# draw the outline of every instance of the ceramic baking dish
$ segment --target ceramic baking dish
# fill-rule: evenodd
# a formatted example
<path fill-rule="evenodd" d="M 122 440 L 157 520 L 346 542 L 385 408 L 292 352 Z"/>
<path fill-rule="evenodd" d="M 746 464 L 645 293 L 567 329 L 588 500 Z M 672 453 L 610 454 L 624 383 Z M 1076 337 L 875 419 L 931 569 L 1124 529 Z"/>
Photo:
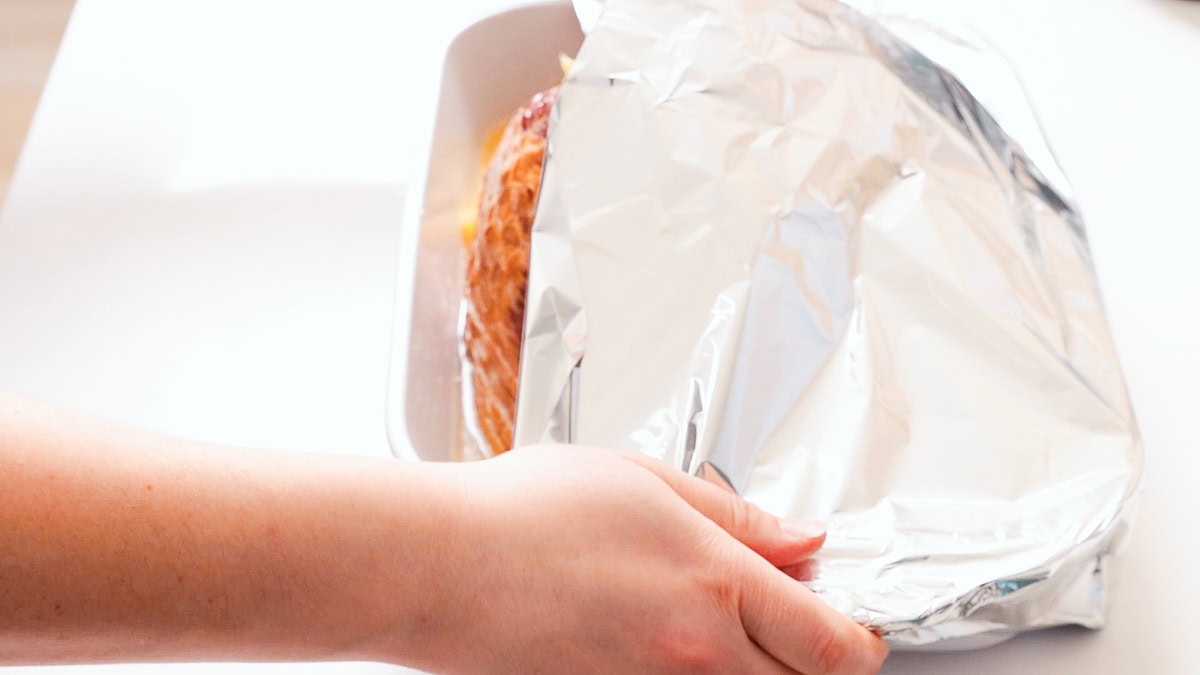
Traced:
<path fill-rule="evenodd" d="M 569 2 L 531 3 L 482 19 L 459 33 L 451 42 L 445 55 L 425 160 L 410 185 L 403 229 L 396 297 L 386 413 L 389 442 L 395 455 L 430 460 L 461 460 L 464 455 L 458 327 L 466 251 L 461 233 L 462 224 L 475 205 L 480 185 L 480 157 L 485 138 L 533 94 L 561 80 L 560 54 L 574 55 L 583 39 L 576 16 Z"/>

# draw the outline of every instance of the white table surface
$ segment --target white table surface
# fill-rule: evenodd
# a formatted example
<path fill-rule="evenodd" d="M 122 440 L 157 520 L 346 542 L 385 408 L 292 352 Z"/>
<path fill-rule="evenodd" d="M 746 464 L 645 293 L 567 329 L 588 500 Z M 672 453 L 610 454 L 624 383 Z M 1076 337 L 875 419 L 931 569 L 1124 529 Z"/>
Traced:
<path fill-rule="evenodd" d="M 31 131 L 0 224 L 0 387 L 59 402 L 150 429 L 212 441 L 307 450 L 388 455 L 383 419 L 397 242 L 405 191 L 445 40 L 472 19 L 516 0 L 472 0 L 419 4 L 389 0 L 329 2 L 79 0 Z M 943 655 L 896 655 L 885 673 L 1200 674 L 1196 522 L 1200 514 L 1200 415 L 1200 325 L 1195 316 L 1200 264 L 1200 5 L 1176 0 L 1020 0 L 1006 4 L 932 2 L 933 11 L 973 25 L 1006 53 L 1024 81 L 1085 213 L 1108 310 L 1148 449 L 1141 515 L 1115 595 L 1111 625 L 1103 632 L 1063 629 L 1024 636 L 983 652 Z M 401 670 L 373 664 L 221 665 L 227 673 L 381 673 Z M 4 673 L 202 673 L 218 667 L 197 664 L 0 670 Z"/>

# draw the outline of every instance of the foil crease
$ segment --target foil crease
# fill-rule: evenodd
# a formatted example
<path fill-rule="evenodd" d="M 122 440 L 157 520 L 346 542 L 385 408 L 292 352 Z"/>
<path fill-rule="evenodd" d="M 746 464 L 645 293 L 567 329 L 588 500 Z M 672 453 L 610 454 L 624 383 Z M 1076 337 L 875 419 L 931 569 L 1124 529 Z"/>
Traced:
<path fill-rule="evenodd" d="M 1143 459 L 1140 438 L 1106 321 L 1080 214 L 1013 76 L 973 46 L 915 22 L 868 15 L 831 0 L 579 0 L 597 11 L 554 111 L 532 248 L 515 445 L 562 440 L 639 451 L 693 472 L 710 461 L 745 498 L 780 517 L 825 519 L 830 533 L 809 586 L 841 611 L 882 631 L 899 648 L 984 646 L 1028 629 L 1068 624 L 1098 628 L 1105 622 L 1114 558 L 1129 531 Z"/>

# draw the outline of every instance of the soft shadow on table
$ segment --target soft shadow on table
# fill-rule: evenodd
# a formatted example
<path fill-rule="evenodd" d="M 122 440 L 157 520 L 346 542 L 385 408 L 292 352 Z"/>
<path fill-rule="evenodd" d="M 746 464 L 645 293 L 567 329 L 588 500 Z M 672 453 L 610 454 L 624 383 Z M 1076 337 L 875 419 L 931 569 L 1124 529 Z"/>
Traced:
<path fill-rule="evenodd" d="M 1200 1 L 1196 0 L 1154 0 L 1151 4 L 1161 12 L 1166 14 L 1179 21 L 1191 24 L 1195 28 L 1200 29 Z"/>
<path fill-rule="evenodd" d="M 888 659 L 881 675 L 928 675 L 932 673 L 969 673 L 973 675 L 1007 675 L 1018 672 L 1033 675 L 1076 672 L 1080 654 L 1091 648 L 1100 634 L 1095 631 L 1071 626 L 1021 635 L 999 645 L 982 650 L 935 653 L 894 652 Z"/>

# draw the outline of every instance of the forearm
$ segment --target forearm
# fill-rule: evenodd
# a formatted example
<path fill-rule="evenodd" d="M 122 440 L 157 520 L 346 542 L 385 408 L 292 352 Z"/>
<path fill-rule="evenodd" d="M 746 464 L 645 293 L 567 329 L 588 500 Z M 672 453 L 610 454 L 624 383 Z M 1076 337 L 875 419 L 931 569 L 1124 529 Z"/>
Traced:
<path fill-rule="evenodd" d="M 0 664 L 148 660 L 294 660 L 398 658 L 413 663 L 430 663 L 431 649 L 453 609 L 451 590 L 457 582 L 446 562 L 465 547 L 455 539 L 461 501 L 444 473 L 451 468 L 358 458 L 292 455 L 221 448 L 136 432 L 28 402 L 0 396 Z"/>

